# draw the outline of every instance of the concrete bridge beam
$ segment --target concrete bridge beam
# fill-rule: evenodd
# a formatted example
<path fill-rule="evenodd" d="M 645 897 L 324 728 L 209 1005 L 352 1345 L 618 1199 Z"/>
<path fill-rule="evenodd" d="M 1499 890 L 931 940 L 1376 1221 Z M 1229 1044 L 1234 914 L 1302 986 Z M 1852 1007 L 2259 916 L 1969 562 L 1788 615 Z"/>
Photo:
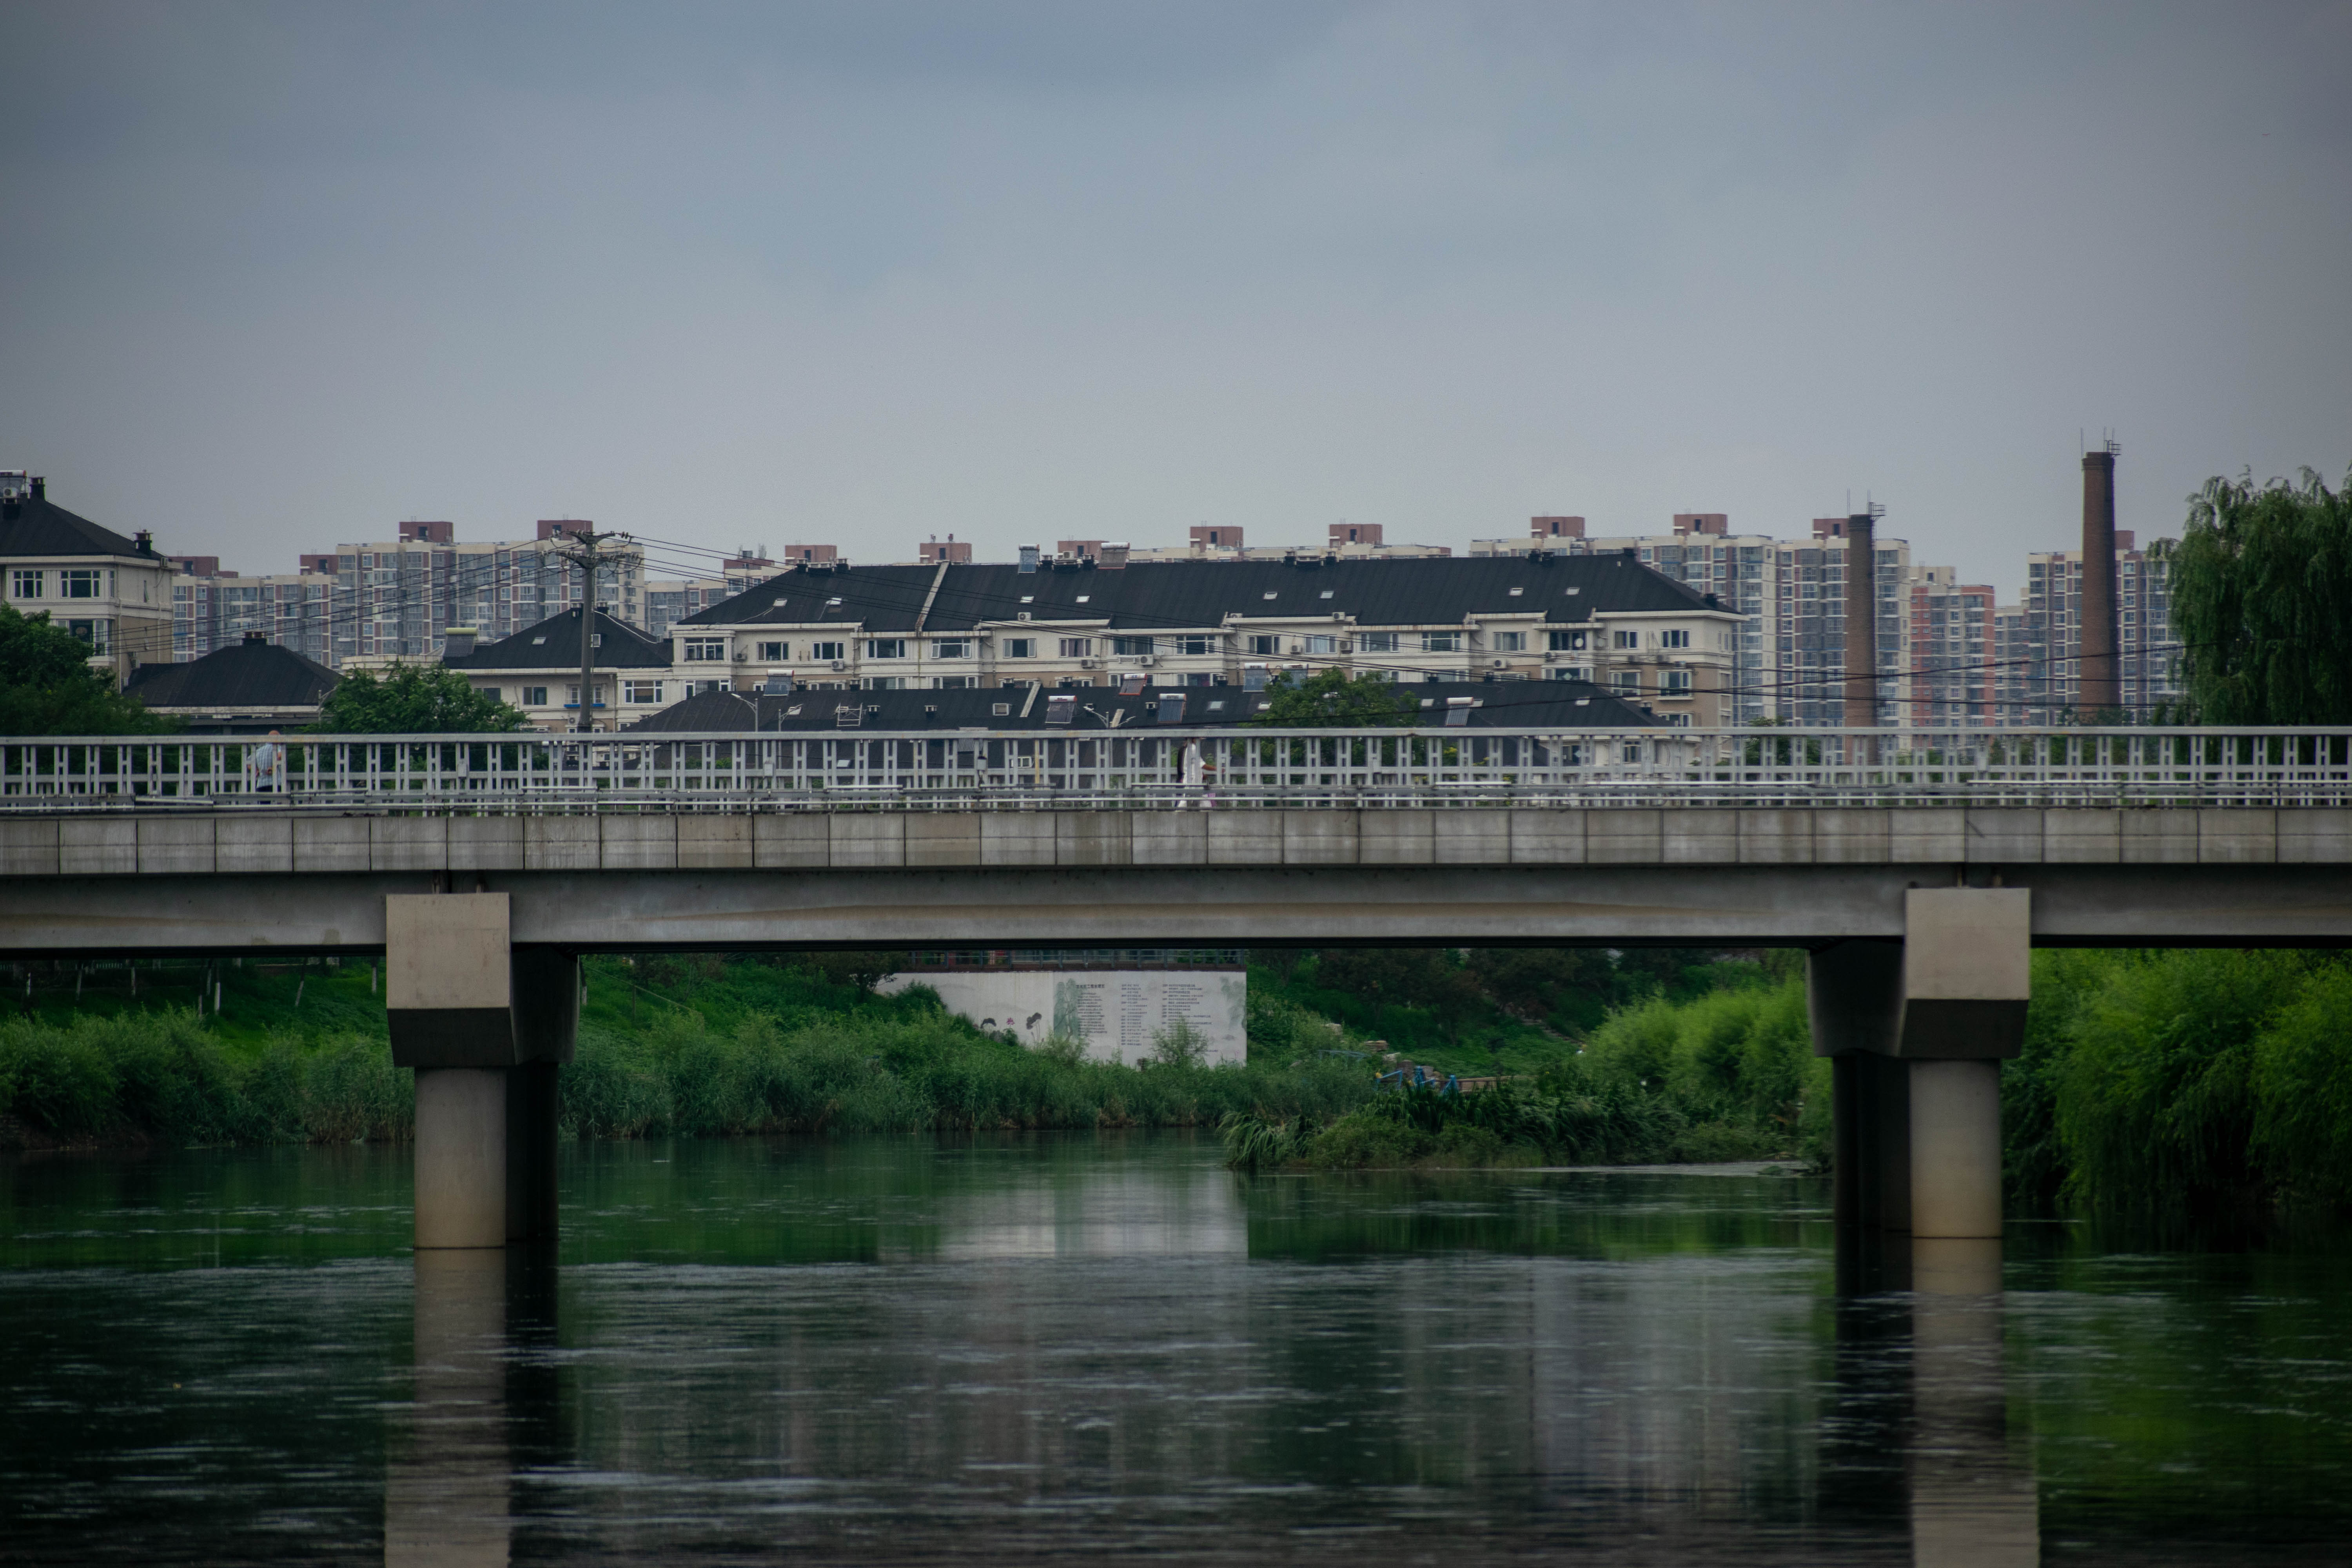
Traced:
<path fill-rule="evenodd" d="M 394 1061 L 416 1072 L 415 1234 L 419 1249 L 485 1247 L 552 1239 L 556 1233 L 557 1069 L 575 1049 L 578 1000 L 578 959 L 559 950 L 513 945 L 509 895 L 501 893 L 391 895 L 384 900 L 388 1020 Z"/>

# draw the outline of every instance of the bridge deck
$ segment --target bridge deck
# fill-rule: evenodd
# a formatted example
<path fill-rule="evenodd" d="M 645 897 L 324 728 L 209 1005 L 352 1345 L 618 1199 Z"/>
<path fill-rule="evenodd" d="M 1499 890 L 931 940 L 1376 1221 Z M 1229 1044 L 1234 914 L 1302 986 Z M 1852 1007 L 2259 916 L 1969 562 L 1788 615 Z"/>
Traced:
<path fill-rule="evenodd" d="M 513 894 L 515 941 L 573 949 L 1476 943 L 1809 945 L 1850 937 L 1900 937 L 1906 889 L 1997 884 L 2032 889 L 2032 940 L 2042 944 L 2311 945 L 2352 942 L 2352 808 L 1464 808 L 1445 809 L 629 815 L 527 816 L 324 815 L 285 811 L 0 818 L 0 952 L 17 957 L 268 948 L 331 952 L 381 949 L 385 894 L 488 889 Z"/>

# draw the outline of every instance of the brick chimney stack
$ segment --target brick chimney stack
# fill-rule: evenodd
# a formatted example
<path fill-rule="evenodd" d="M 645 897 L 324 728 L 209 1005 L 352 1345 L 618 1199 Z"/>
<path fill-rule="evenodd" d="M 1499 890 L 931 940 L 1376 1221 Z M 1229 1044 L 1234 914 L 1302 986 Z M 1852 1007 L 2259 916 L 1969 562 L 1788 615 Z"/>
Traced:
<path fill-rule="evenodd" d="M 2092 722 L 2121 706 L 2118 676 L 2119 658 L 2114 485 L 2115 462 L 2119 447 L 2110 439 L 2100 449 L 2083 456 L 2083 533 L 2078 624 L 2079 636 L 2076 715 L 2078 721 Z"/>
<path fill-rule="evenodd" d="M 1874 517 L 1870 511 L 1847 517 L 1845 523 L 1844 610 L 1844 679 L 1842 723 L 1848 727 L 1871 727 L 1879 723 L 1875 626 Z"/>

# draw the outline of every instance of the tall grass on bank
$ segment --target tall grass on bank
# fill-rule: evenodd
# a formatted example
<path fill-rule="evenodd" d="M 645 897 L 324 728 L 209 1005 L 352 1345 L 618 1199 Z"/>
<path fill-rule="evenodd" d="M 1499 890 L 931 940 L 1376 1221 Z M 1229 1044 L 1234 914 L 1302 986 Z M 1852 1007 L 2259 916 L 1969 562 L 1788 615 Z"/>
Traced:
<path fill-rule="evenodd" d="M 562 1124 L 575 1137 L 631 1137 L 1213 1124 L 1235 1109 L 1260 1107 L 1323 1119 L 1343 1112 L 1371 1094 L 1361 1064 L 1312 1059 L 1293 1067 L 1200 1066 L 1199 1042 L 1188 1032 L 1171 1031 L 1159 1059 L 1139 1068 L 1087 1059 L 1070 1050 L 1034 1050 L 986 1035 L 920 997 L 883 1006 L 807 1016 L 793 1027 L 755 1014 L 719 1032 L 694 1012 L 673 1008 L 637 1032 L 588 1026 L 559 1079 Z M 19 1019 L 0 1025 L 0 1112 L 33 1142 L 195 1144 L 405 1139 L 415 1124 L 411 1074 L 394 1067 L 384 1041 L 340 1037 L 307 1047 L 289 1037 L 244 1055 L 226 1049 L 186 1011 L 79 1018 L 64 1026 Z"/>
<path fill-rule="evenodd" d="M 1177 1043 L 1172 1058 L 1129 1068 L 1053 1049 L 1033 1050 L 982 1033 L 935 1006 L 908 1013 L 850 1012 L 787 1030 L 770 1018 L 750 1016 L 724 1034 L 682 1010 L 635 1036 L 583 1029 L 577 1060 L 562 1074 L 563 1116 L 577 1133 L 598 1136 L 687 1135 L 1214 1124 L 1232 1110 L 1260 1107 L 1288 1115 L 1332 1116 L 1370 1098 L 1370 1076 L 1360 1064 L 1313 1059 L 1297 1065 L 1202 1067 Z"/>
<path fill-rule="evenodd" d="M 230 1053 L 186 1010 L 79 1017 L 62 1026 L 18 1018 L 0 1023 L 0 1113 L 39 1138 L 68 1142 L 153 1141 L 179 1145 L 405 1138 L 414 1127 L 412 1075 L 394 1068 L 382 1040 L 341 1037 L 310 1046 L 285 1037 L 248 1053 Z"/>
<path fill-rule="evenodd" d="M 1529 1079 L 1506 1080 L 1487 1091 L 1454 1096 L 1423 1089 L 1391 1090 L 1356 1111 L 1321 1125 L 1295 1113 L 1260 1110 L 1236 1114 L 1223 1123 L 1228 1161 L 1238 1169 L 1259 1170 L 1286 1164 L 1348 1168 L 1535 1163 L 1610 1163 L 1774 1158 L 1825 1161 L 1829 1136 L 1829 1069 L 1811 1057 L 1801 979 L 1792 977 L 1675 1002 L 1656 997 L 1614 1012 L 1594 1031 L 1581 1055 L 1557 1062 Z"/>

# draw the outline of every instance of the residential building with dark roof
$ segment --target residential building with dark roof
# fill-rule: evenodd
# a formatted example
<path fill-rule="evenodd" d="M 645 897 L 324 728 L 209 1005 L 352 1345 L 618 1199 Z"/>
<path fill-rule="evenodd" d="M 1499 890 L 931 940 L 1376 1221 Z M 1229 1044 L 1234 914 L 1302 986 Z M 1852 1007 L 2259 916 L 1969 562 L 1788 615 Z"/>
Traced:
<path fill-rule="evenodd" d="M 442 663 L 465 674 L 470 684 L 526 712 L 541 731 L 576 730 L 580 712 L 580 610 L 575 607 L 541 621 L 506 638 L 482 643 L 468 627 L 447 631 Z M 601 610 L 592 629 L 594 689 L 591 695 L 593 729 L 621 728 L 633 714 L 652 712 L 685 695 L 686 686 L 671 675 L 671 644 Z"/>
<path fill-rule="evenodd" d="M 1727 705 L 1742 617 L 1709 593 L 1671 579 L 1632 557 L 1544 552 L 1491 559 L 1366 559 L 1299 552 L 1287 559 L 1112 563 L 1097 557 L 1003 563 L 793 569 L 673 626 L 674 674 L 695 684 L 749 689 L 775 670 L 803 687 L 946 690 L 1028 686 L 1108 688 L 1132 671 L 1156 688 L 1261 687 L 1276 674 L 1336 668 L 1410 681 L 1589 680 L 1679 725 L 1737 721 Z"/>
<path fill-rule="evenodd" d="M 1265 710 L 1267 695 L 1233 687 L 1152 688 L 1133 677 L 1116 687 L 1062 689 L 1024 685 L 1013 689 L 718 690 L 698 692 L 626 726 L 632 733 L 791 732 L 859 729 L 881 731 L 1022 733 L 1142 732 L 1159 727 L 1210 728 L 1248 723 Z M 1631 729 L 1662 726 L 1661 718 L 1581 680 L 1499 683 L 1427 682 L 1400 688 L 1419 703 L 1416 727 L 1496 729 Z"/>
<path fill-rule="evenodd" d="M 90 663 L 109 670 L 119 683 L 144 663 L 168 661 L 172 656 L 171 567 L 144 531 L 129 539 L 49 501 L 44 479 L 18 470 L 0 471 L 0 590 L 14 607 L 28 616 L 43 613 L 90 646 Z"/>
<path fill-rule="evenodd" d="M 186 663 L 150 663 L 134 671 L 125 689 L 154 712 L 180 717 L 190 732 L 203 734 L 263 734 L 271 730 L 292 731 L 317 721 L 325 695 L 340 681 L 337 673 L 299 651 L 270 643 L 261 632 L 252 630 L 236 642 Z"/>

